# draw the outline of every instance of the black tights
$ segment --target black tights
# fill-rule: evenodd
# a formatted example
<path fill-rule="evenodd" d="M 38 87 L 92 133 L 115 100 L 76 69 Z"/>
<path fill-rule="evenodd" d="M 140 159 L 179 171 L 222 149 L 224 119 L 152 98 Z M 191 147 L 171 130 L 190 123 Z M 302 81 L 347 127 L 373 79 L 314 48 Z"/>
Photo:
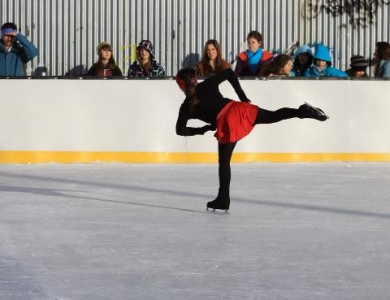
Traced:
<path fill-rule="evenodd" d="M 224 144 L 219 143 L 218 146 L 219 172 L 219 189 L 218 198 L 221 202 L 225 203 L 230 204 L 230 192 L 231 170 L 230 162 L 236 143 L 237 142 L 232 143 Z M 275 111 L 271 111 L 259 108 L 259 110 L 254 124 L 269 124 L 296 117 L 300 117 L 298 109 L 288 108 L 282 108 Z"/>
<path fill-rule="evenodd" d="M 284 120 L 296 117 L 300 117 L 301 112 L 297 109 L 291 108 L 281 108 L 275 111 L 271 111 L 260 108 L 259 109 L 256 117 L 255 124 L 269 124 L 278 122 Z"/>
<path fill-rule="evenodd" d="M 229 195 L 231 176 L 231 170 L 230 163 L 233 151 L 236 145 L 236 142 L 232 143 L 224 144 L 219 143 L 218 146 L 219 173 L 219 184 L 220 184 L 218 197 L 225 202 L 231 200 L 228 200 L 230 195 Z"/>

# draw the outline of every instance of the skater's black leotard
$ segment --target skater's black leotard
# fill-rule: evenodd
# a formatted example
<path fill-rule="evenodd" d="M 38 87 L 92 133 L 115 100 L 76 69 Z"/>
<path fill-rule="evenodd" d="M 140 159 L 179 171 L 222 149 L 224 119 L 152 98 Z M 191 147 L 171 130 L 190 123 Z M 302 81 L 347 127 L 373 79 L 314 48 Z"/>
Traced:
<path fill-rule="evenodd" d="M 199 128 L 187 127 L 188 120 L 193 119 L 201 120 L 215 127 L 218 113 L 223 109 L 226 104 L 233 100 L 223 97 L 219 90 L 219 85 L 226 80 L 230 83 L 236 92 L 240 100 L 245 102 L 249 101 L 241 87 L 237 78 L 231 68 L 220 72 L 213 76 L 206 79 L 202 82 L 196 85 L 196 93 L 199 98 L 199 102 L 193 112 L 190 112 L 188 101 L 186 98 L 179 110 L 179 116 L 176 125 L 176 131 L 178 135 L 185 136 L 191 136 L 205 133 Z"/>

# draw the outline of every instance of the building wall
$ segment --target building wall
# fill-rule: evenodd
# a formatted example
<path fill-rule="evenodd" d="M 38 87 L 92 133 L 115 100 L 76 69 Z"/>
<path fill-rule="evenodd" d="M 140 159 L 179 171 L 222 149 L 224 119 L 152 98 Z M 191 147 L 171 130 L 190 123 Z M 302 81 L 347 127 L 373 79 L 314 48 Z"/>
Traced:
<path fill-rule="evenodd" d="M 28 75 L 38 75 L 45 71 L 48 75 L 59 76 L 67 74 L 79 74 L 85 72 L 97 58 L 96 47 L 102 40 L 113 44 L 115 58 L 125 74 L 130 63 L 135 57 L 135 47 L 141 39 L 150 39 L 156 46 L 156 58 L 164 67 L 168 76 L 173 76 L 182 66 L 192 66 L 200 57 L 204 43 L 210 38 L 217 39 L 221 43 L 224 57 L 232 62 L 237 54 L 245 48 L 246 33 L 254 29 L 263 33 L 265 48 L 276 53 L 283 52 L 296 43 L 325 43 L 333 49 L 336 67 L 343 69 L 348 67 L 350 56 L 356 54 L 372 57 L 375 41 L 389 41 L 389 25 L 390 5 L 388 0 L 239 0 L 33 0 L 0 0 L 0 22 L 14 21 L 20 29 L 40 50 L 40 54 L 27 68 Z"/>

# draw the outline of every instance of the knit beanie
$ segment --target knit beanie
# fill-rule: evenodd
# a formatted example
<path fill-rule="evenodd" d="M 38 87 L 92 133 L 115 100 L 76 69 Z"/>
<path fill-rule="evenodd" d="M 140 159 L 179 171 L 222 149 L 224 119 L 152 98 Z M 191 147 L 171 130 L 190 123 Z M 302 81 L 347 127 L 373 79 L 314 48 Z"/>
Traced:
<path fill-rule="evenodd" d="M 357 55 L 353 56 L 352 56 L 350 60 L 351 61 L 350 66 L 353 72 L 354 71 L 366 71 L 367 66 L 368 68 L 368 63 L 366 59 L 363 56 Z"/>
<path fill-rule="evenodd" d="M 112 49 L 111 45 L 106 42 L 101 42 L 97 47 L 97 51 L 98 55 L 99 53 L 103 48 L 107 48 L 112 51 Z"/>

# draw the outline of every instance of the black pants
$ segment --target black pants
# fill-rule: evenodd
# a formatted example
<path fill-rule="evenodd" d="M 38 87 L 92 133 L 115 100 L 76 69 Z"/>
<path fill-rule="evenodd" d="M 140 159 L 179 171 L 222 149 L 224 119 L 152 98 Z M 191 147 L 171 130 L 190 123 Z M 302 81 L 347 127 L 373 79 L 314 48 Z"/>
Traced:
<path fill-rule="evenodd" d="M 219 188 L 218 199 L 229 206 L 230 202 L 230 192 L 231 170 L 230 162 L 236 143 L 236 142 L 232 143 L 224 144 L 219 143 L 218 148 L 219 172 Z M 275 111 L 270 111 L 263 109 L 259 108 L 259 110 L 254 124 L 269 124 L 296 117 L 299 117 L 299 110 L 291 108 L 282 108 Z"/>

